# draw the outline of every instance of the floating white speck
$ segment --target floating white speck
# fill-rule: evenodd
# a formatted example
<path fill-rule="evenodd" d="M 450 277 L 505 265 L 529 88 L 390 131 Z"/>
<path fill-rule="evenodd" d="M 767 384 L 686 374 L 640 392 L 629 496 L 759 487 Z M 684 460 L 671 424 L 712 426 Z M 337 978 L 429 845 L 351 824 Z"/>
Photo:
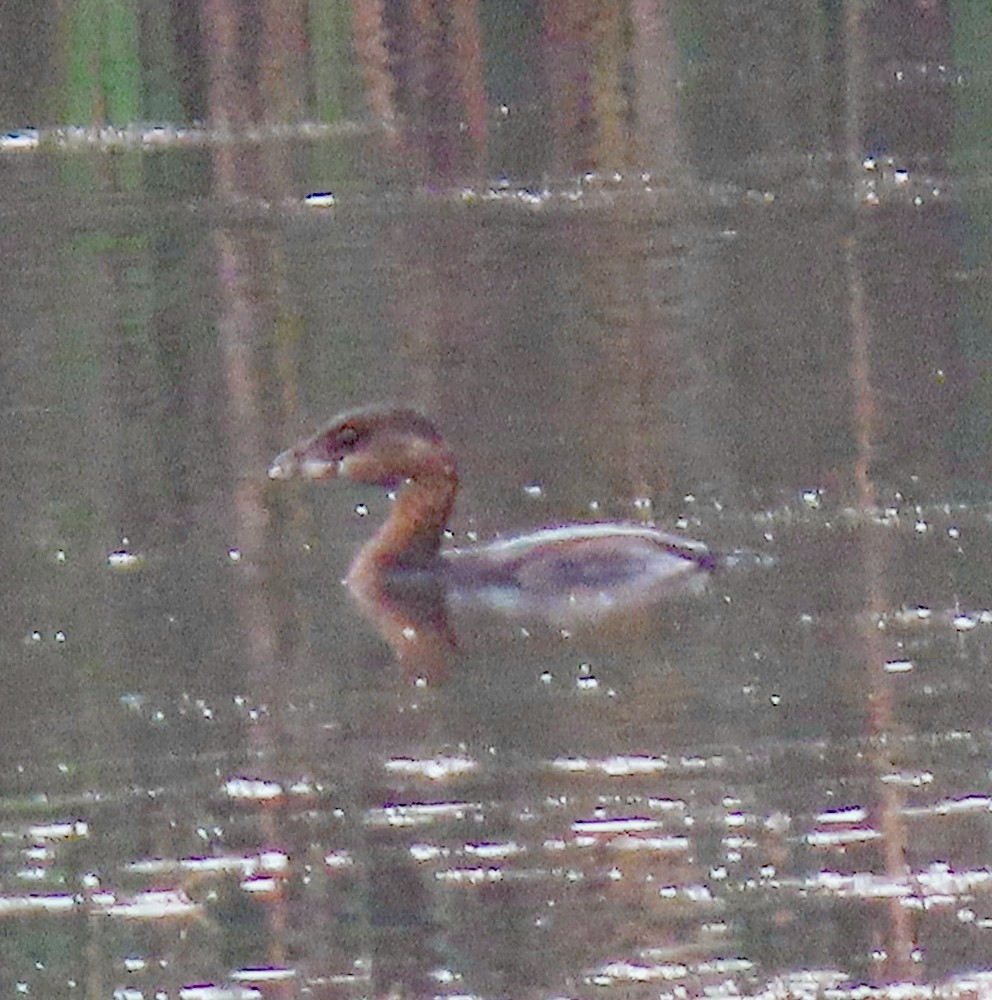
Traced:
<path fill-rule="evenodd" d="M 578 820 L 572 823 L 571 828 L 576 834 L 614 834 L 633 833 L 654 830 L 661 826 L 660 821 L 637 817 L 629 818 Z"/>
<path fill-rule="evenodd" d="M 649 837 L 627 834 L 622 834 L 611 839 L 608 845 L 610 849 L 625 852 L 648 851 L 658 853 L 683 853 L 690 850 L 690 842 L 687 837 L 672 835 L 660 837 Z"/>
<path fill-rule="evenodd" d="M 435 845 L 418 843 L 410 846 L 409 851 L 414 860 L 419 861 L 430 861 L 445 856 L 449 853 L 447 849 L 439 847 Z"/>
<path fill-rule="evenodd" d="M 270 876 L 256 876 L 243 880 L 240 884 L 240 888 L 247 893 L 260 894 L 270 894 L 278 890 L 280 884 L 279 880 Z"/>
<path fill-rule="evenodd" d="M 893 620 L 900 624 L 907 625 L 929 620 L 933 615 L 932 609 L 922 606 L 905 607 L 896 612 L 893 616 Z"/>
<path fill-rule="evenodd" d="M 902 812 L 908 816 L 947 815 L 980 812 L 992 812 L 992 800 L 986 796 L 973 795 L 958 799 L 944 800 L 925 806 L 907 808 Z M 992 872 L 988 875 L 992 879 Z"/>
<path fill-rule="evenodd" d="M 399 827 L 428 824 L 436 821 L 448 819 L 461 820 L 465 818 L 466 813 L 478 813 L 481 809 L 479 803 L 453 802 L 423 803 L 412 803 L 388 805 L 369 814 L 369 820 L 374 823 L 384 822 L 388 826 Z"/>
<path fill-rule="evenodd" d="M 264 996 L 259 990 L 239 985 L 227 986 L 218 986 L 210 984 L 205 984 L 181 988 L 178 993 L 180 1000 L 255 1000 Z"/>
<path fill-rule="evenodd" d="M 589 760 L 582 758 L 556 758 L 551 762 L 551 766 L 557 770 L 575 773 L 584 772 L 590 770 L 591 764 Z"/>
<path fill-rule="evenodd" d="M 487 882 L 491 883 L 502 881 L 504 873 L 498 868 L 462 868 L 460 869 L 449 869 L 435 874 L 435 878 L 439 881 L 470 884 L 471 885 Z"/>
<path fill-rule="evenodd" d="M 83 838 L 88 836 L 88 824 L 83 821 L 76 821 L 33 826 L 29 828 L 29 833 L 35 840 L 70 840 Z"/>
<path fill-rule="evenodd" d="M 230 979 L 237 981 L 258 982 L 280 982 L 295 978 L 297 974 L 296 970 L 280 967 L 264 967 L 262 968 L 245 968 L 232 972 Z"/>
<path fill-rule="evenodd" d="M 0 151 L 20 151 L 37 149 L 39 142 L 39 132 L 35 129 L 24 129 L 0 134 Z"/>
<path fill-rule="evenodd" d="M 663 964 L 645 964 L 618 961 L 608 963 L 586 978 L 593 985 L 608 986 L 618 981 L 629 982 L 642 982 L 678 980 L 688 975 L 689 969 L 684 965 L 675 963 Z"/>
<path fill-rule="evenodd" d="M 525 849 L 515 842 L 511 841 L 504 843 L 488 843 L 466 844 L 465 849 L 466 854 L 485 859 L 503 858 L 522 853 Z"/>
<path fill-rule="evenodd" d="M 228 779 L 225 785 L 225 792 L 230 798 L 239 799 L 246 799 L 262 801 L 275 799 L 283 794 L 283 789 L 280 783 L 253 779 L 239 778 Z"/>
<path fill-rule="evenodd" d="M 177 872 L 214 873 L 223 873 L 232 872 L 246 874 L 253 872 L 258 869 L 258 859 L 254 857 L 237 856 L 190 857 L 181 859 L 169 858 L 158 858 L 144 859 L 132 862 L 127 865 L 127 871 L 145 876 L 162 876 Z"/>
<path fill-rule="evenodd" d="M 893 785 L 899 787 L 920 787 L 932 783 L 933 779 L 933 773 L 924 771 L 916 773 L 912 772 L 895 772 L 881 775 L 879 779 L 881 783 Z"/>
<path fill-rule="evenodd" d="M 473 759 L 458 757 L 437 757 L 429 759 L 395 758 L 388 760 L 385 765 L 386 771 L 407 775 L 424 777 L 437 781 L 461 775 L 476 769 L 478 765 Z"/>
<path fill-rule="evenodd" d="M 819 847 L 841 846 L 872 841 L 880 838 L 881 834 L 877 830 L 862 828 L 831 831 L 815 831 L 808 834 L 805 839 L 810 846 Z"/>
<path fill-rule="evenodd" d="M 107 556 L 108 565 L 113 569 L 123 571 L 138 569 L 144 564 L 144 557 L 139 553 L 121 549 L 112 552 Z"/>
<path fill-rule="evenodd" d="M 149 891 L 140 893 L 129 899 L 119 902 L 114 902 L 106 908 L 106 913 L 111 916 L 127 919 L 154 919 L 188 917 L 200 914 L 203 906 L 191 900 L 183 891 Z"/>
<path fill-rule="evenodd" d="M 908 660 L 895 660 L 884 663 L 884 669 L 886 673 L 902 673 L 910 671 L 914 669 L 914 664 Z"/>
<path fill-rule="evenodd" d="M 48 877 L 50 873 L 46 867 L 35 867 L 17 870 L 16 875 L 17 878 L 25 881 L 40 881 Z"/>
<path fill-rule="evenodd" d="M 284 872 L 288 870 L 289 866 L 289 858 L 283 851 L 263 851 L 259 856 L 259 862 L 261 867 L 268 872 Z"/>
<path fill-rule="evenodd" d="M 75 896 L 66 894 L 41 895 L 33 894 L 25 896 L 19 896 L 7 895 L 0 898 L 0 915 L 4 915 L 35 912 L 59 912 L 73 909 L 79 903 Z"/>
<path fill-rule="evenodd" d="M 334 206 L 336 203 L 336 197 L 330 192 L 316 192 L 306 195 L 303 200 L 305 206 L 312 208 L 325 208 Z"/>
<path fill-rule="evenodd" d="M 853 807 L 826 811 L 820 814 L 816 817 L 816 821 L 820 823 L 852 823 L 863 822 L 867 817 L 867 813 L 864 807 Z"/>

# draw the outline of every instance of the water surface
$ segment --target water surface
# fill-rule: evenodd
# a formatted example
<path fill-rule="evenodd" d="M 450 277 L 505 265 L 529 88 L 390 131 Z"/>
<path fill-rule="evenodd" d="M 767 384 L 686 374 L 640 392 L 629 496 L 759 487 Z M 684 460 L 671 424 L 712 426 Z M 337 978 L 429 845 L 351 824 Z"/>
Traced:
<path fill-rule="evenodd" d="M 863 79 L 834 51 L 856 25 L 797 17 L 771 35 L 774 5 L 762 5 L 753 25 L 677 23 L 678 74 L 638 112 L 635 142 L 615 162 L 562 107 L 492 102 L 485 160 L 451 158 L 443 133 L 336 127 L 261 140 L 107 144 L 52 138 L 4 157 L 3 247 L 3 591 L 0 832 L 0 994 L 191 996 L 206 982 L 237 995 L 559 997 L 798 996 L 984 996 L 988 993 L 991 591 L 985 182 L 971 125 L 985 70 L 948 59 L 968 24 L 961 10 L 946 24 L 921 3 L 887 28 L 866 15 Z M 614 626 L 561 631 L 465 613 L 454 618 L 460 650 L 446 677 L 418 684 L 353 605 L 340 580 L 390 502 L 377 489 L 268 482 L 270 457 L 336 411 L 385 398 L 413 403 L 435 417 L 460 457 L 464 486 L 450 529 L 456 543 L 574 519 L 652 520 L 723 550 L 762 553 L 765 565 L 719 574 L 709 589 Z M 954 109 L 955 130 L 911 128 L 927 111 L 935 124 Z M 588 112 L 609 138 L 610 102 Z M 336 204 L 319 209 L 303 199 L 326 189 Z M 819 70 L 800 88 L 799 66 Z"/>

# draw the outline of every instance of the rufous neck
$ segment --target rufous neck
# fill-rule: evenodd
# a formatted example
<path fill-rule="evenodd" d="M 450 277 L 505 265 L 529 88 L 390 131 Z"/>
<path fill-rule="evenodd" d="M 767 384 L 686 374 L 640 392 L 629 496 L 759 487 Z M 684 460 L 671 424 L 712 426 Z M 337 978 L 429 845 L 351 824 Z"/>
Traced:
<path fill-rule="evenodd" d="M 372 565 L 382 569 L 393 567 L 423 568 L 432 564 L 438 555 L 444 530 L 452 511 L 459 484 L 456 470 L 452 462 L 419 474 L 405 484 L 392 504 L 389 517 L 360 553 L 360 558 L 370 569 Z"/>

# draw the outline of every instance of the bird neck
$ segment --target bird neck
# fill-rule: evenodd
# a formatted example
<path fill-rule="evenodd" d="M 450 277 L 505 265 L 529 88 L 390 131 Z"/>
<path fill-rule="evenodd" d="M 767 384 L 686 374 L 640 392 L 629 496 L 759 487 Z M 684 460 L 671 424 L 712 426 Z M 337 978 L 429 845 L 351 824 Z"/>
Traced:
<path fill-rule="evenodd" d="M 457 471 L 453 461 L 442 461 L 419 472 L 406 483 L 393 503 L 388 518 L 360 553 L 358 559 L 365 564 L 367 570 L 416 569 L 430 567 L 438 557 L 443 533 L 453 508 L 459 485 Z"/>

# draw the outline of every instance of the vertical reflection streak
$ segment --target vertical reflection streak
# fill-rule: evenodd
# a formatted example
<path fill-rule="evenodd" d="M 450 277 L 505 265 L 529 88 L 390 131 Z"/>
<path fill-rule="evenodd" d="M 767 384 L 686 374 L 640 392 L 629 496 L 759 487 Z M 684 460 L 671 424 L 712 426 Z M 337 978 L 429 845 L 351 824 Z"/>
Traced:
<path fill-rule="evenodd" d="M 264 450 L 260 440 L 261 413 L 258 400 L 259 390 L 252 363 L 258 323 L 250 279 L 253 274 L 252 248 L 247 236 L 218 227 L 213 233 L 217 279 L 219 347 L 226 379 L 228 418 L 225 450 L 232 470 L 262 470 Z M 275 627 L 260 568 L 268 526 L 262 473 L 239 475 L 231 497 L 233 535 L 243 558 L 239 563 L 240 598 L 232 612 L 236 617 L 247 664 L 245 680 L 257 700 L 268 702 L 274 693 Z M 209 63 L 208 115 L 213 123 L 242 123 L 250 114 L 250 98 L 237 83 L 238 14 L 226 0 L 207 0 L 204 17 Z M 252 175 L 250 161 L 236 147 L 222 144 L 214 145 L 214 198 L 229 203 L 243 197 Z M 286 963 L 285 933 L 288 925 L 285 894 L 279 893 L 265 908 L 268 931 L 265 950 L 269 963 L 280 966 Z M 279 742 L 271 722 L 258 722 L 247 733 L 264 758 L 279 768 Z M 259 815 L 260 837 L 267 844 L 283 843 L 274 810 L 263 810 Z"/>
<path fill-rule="evenodd" d="M 860 637 L 866 668 L 869 697 L 869 737 L 875 748 L 874 769 L 877 780 L 893 770 L 892 743 L 896 724 L 891 677 L 885 673 L 886 649 L 877 623 L 888 604 L 886 597 L 887 535 L 867 524 L 862 535 L 862 565 L 866 585 Z M 878 492 L 872 476 L 871 458 L 878 427 L 875 389 L 872 383 L 871 347 L 873 335 L 861 265 L 857 231 L 844 250 L 851 333 L 850 379 L 853 397 L 853 426 L 856 449 L 854 475 L 859 509 L 867 514 L 878 508 Z M 861 160 L 865 89 L 865 41 L 863 27 L 863 0 L 849 0 L 845 25 L 847 52 L 845 139 L 848 167 L 853 180 Z M 907 841 L 904 791 L 894 783 L 878 781 L 877 820 L 882 837 L 882 861 L 887 878 L 903 882 L 907 874 Z M 888 921 L 882 972 L 887 981 L 907 981 L 913 973 L 913 931 L 908 910 L 897 896 L 887 900 Z"/>

